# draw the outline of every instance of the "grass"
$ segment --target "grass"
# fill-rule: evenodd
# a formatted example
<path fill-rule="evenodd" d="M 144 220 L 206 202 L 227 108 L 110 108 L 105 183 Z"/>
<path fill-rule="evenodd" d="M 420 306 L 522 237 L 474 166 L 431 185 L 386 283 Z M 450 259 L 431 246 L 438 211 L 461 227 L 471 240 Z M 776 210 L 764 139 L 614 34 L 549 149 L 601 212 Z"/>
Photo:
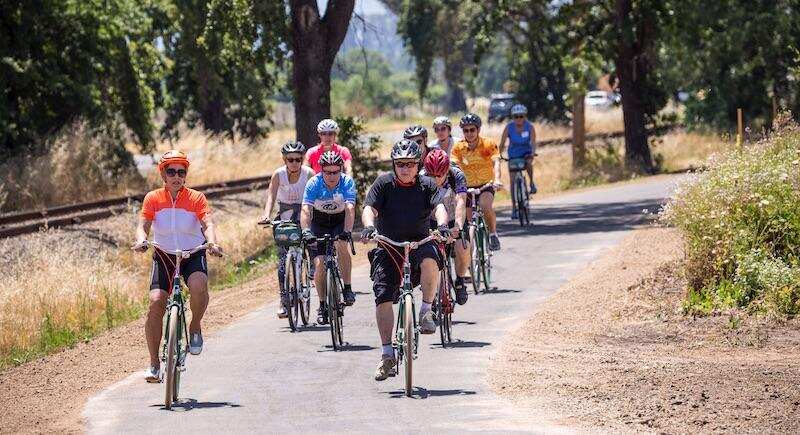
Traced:
<path fill-rule="evenodd" d="M 800 128 L 790 123 L 770 138 L 742 149 L 731 149 L 711 162 L 709 170 L 696 175 L 678 190 L 662 212 L 661 220 L 677 227 L 683 234 L 686 247 L 686 271 L 690 288 L 684 303 L 686 313 L 706 315 L 733 309 L 765 314 L 779 318 L 790 318 L 800 313 L 800 175 Z"/>

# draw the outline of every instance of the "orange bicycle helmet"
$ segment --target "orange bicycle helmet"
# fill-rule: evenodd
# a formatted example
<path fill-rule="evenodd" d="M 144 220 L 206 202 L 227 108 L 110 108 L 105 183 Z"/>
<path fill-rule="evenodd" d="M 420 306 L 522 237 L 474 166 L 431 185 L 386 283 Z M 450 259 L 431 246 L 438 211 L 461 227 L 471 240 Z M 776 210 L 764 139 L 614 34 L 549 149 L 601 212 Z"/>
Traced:
<path fill-rule="evenodd" d="M 183 152 L 178 150 L 170 150 L 163 154 L 159 161 L 158 167 L 159 171 L 163 171 L 168 165 L 173 164 L 179 164 L 183 166 L 188 169 L 190 165 L 187 155 Z"/>

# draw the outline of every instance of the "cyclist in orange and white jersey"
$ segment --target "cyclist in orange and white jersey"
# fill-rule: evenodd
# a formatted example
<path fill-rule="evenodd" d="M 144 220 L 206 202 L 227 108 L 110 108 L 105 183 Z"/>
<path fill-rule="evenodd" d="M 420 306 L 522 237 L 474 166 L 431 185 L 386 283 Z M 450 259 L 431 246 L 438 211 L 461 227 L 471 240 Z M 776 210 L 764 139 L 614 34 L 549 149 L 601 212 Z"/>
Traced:
<path fill-rule="evenodd" d="M 146 381 L 151 382 L 160 382 L 160 364 L 158 352 L 162 331 L 162 320 L 171 288 L 170 282 L 174 272 L 174 253 L 179 250 L 187 251 L 207 242 L 212 255 L 222 255 L 222 250 L 216 243 L 216 237 L 208 203 L 204 193 L 184 187 L 190 162 L 183 152 L 170 150 L 161 157 L 158 168 L 164 181 L 164 187 L 150 192 L 145 196 L 136 233 L 136 242 L 132 249 L 143 253 L 147 248 L 147 239 L 152 228 L 154 241 L 158 246 L 153 255 L 153 260 L 149 298 L 150 302 L 145 327 L 145 334 L 150 356 L 150 366 L 146 373 Z M 189 327 L 189 352 L 194 355 L 200 354 L 203 346 L 201 320 L 208 304 L 208 271 L 205 250 L 200 250 L 181 262 L 181 275 L 189 289 L 192 318 Z"/>

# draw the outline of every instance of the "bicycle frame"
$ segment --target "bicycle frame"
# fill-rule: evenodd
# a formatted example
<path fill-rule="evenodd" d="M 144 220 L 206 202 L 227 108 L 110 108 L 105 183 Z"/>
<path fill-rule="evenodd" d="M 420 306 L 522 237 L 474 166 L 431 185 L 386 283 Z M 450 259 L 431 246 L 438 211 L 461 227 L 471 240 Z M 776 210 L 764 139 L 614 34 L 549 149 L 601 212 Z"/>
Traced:
<path fill-rule="evenodd" d="M 481 274 L 491 269 L 491 258 L 492 254 L 483 241 L 488 240 L 488 229 L 485 220 L 482 208 L 479 201 L 480 194 L 491 185 L 487 184 L 479 188 L 472 188 L 468 190 L 472 203 L 472 215 L 469 225 L 469 242 L 472 243 L 470 251 L 476 255 L 471 255 L 470 264 L 470 272 L 472 279 L 473 289 L 477 295 L 479 291 Z M 483 277 L 485 286 L 488 291 L 489 275 Z"/>

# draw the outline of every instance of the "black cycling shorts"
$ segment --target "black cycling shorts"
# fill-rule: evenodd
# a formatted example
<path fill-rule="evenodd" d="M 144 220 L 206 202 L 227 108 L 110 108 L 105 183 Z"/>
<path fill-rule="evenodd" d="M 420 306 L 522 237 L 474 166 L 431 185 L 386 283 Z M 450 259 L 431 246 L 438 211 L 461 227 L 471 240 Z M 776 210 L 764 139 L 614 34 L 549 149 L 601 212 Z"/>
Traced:
<path fill-rule="evenodd" d="M 327 234 L 337 236 L 344 232 L 344 224 L 343 222 L 333 227 L 324 227 L 312 222 L 310 228 L 312 232 L 315 236 L 321 236 Z M 309 245 L 308 250 L 312 259 L 317 256 L 325 256 L 327 249 L 327 243 L 321 241 L 317 241 Z"/>
<path fill-rule="evenodd" d="M 158 251 L 153 253 L 153 263 L 150 289 L 160 289 L 170 293 L 172 289 L 170 283 L 174 274 L 175 268 L 173 264 L 175 260 L 175 254 L 166 254 Z M 208 276 L 208 270 L 205 250 L 201 250 L 192 254 L 187 258 L 182 260 L 180 274 L 183 280 L 184 284 L 188 286 L 188 279 L 191 274 L 199 271 Z"/>
<path fill-rule="evenodd" d="M 397 303 L 400 295 L 401 275 L 394 261 L 402 267 L 403 258 L 395 256 L 393 261 L 388 250 L 382 247 L 377 247 L 368 252 L 368 257 L 371 267 L 370 275 L 373 282 L 373 289 L 376 305 L 388 302 Z M 433 258 L 441 271 L 442 260 L 435 242 L 430 241 L 411 252 L 409 256 L 411 267 L 411 277 L 413 287 L 419 285 L 421 274 L 420 265 L 425 258 Z"/>
<path fill-rule="evenodd" d="M 490 193 L 493 197 L 495 194 L 495 190 L 494 186 L 490 186 L 486 188 L 485 188 L 478 197 L 479 198 L 484 193 Z M 468 194 L 466 200 L 466 207 L 468 208 L 472 208 L 472 195 Z M 477 186 L 473 187 L 468 187 L 468 189 L 476 188 L 480 188 L 483 186 Z"/>

